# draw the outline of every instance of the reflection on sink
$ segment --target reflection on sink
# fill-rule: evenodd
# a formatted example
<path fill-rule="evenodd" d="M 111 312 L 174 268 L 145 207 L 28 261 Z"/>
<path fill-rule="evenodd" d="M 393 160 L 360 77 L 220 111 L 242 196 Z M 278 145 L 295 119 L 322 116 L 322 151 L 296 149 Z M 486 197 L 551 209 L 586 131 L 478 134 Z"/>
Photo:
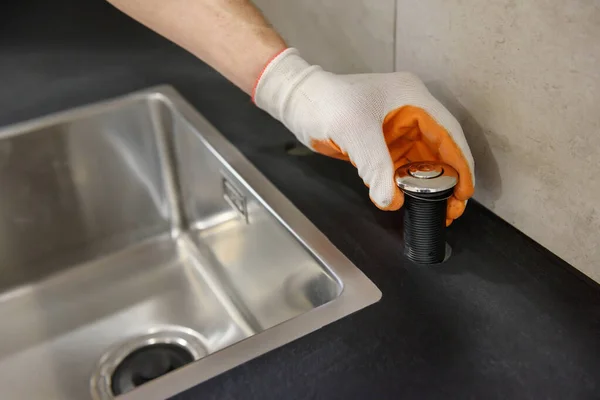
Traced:
<path fill-rule="evenodd" d="M 0 384 L 5 399 L 109 399 L 115 386 L 114 370 L 133 367 L 118 378 L 125 383 L 123 399 L 163 399 L 304 335 L 378 300 L 381 292 L 327 240 L 301 213 L 170 87 L 159 87 L 110 101 L 23 123 L 0 130 L 0 313 Z M 180 351 L 167 346 L 184 347 L 198 341 L 184 367 L 176 363 Z M 167 338 L 165 332 L 174 327 L 189 333 L 188 338 Z M 141 345 L 161 344 L 159 357 L 154 348 L 142 355 Z M 155 369 L 146 368 L 160 358 Z M 157 332 L 164 336 L 146 339 Z"/>

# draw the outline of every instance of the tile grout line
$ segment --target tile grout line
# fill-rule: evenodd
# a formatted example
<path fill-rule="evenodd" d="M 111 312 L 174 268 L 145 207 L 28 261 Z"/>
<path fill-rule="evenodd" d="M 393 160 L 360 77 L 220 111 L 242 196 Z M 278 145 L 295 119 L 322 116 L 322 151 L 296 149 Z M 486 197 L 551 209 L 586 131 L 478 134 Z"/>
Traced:
<path fill-rule="evenodd" d="M 394 18 L 393 25 L 393 38 L 392 42 L 393 46 L 392 52 L 393 58 L 392 65 L 393 69 L 393 73 L 397 71 L 397 35 L 398 13 L 398 1 L 400 0 L 394 0 L 394 7 L 393 14 Z"/>

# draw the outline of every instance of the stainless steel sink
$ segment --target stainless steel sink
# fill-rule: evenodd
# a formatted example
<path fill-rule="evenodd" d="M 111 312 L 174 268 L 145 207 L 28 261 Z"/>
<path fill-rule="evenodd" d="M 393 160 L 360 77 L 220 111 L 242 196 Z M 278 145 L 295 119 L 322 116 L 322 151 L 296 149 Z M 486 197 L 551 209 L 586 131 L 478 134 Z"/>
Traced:
<path fill-rule="evenodd" d="M 308 221 L 283 195 L 171 87 L 164 86 L 0 129 L 0 370 L 1 399 L 110 399 L 120 381 L 125 382 L 120 399 L 164 399 L 380 300 L 381 292 Z M 175 366 L 178 355 L 159 353 L 169 346 L 168 351 L 186 351 L 194 361 Z"/>

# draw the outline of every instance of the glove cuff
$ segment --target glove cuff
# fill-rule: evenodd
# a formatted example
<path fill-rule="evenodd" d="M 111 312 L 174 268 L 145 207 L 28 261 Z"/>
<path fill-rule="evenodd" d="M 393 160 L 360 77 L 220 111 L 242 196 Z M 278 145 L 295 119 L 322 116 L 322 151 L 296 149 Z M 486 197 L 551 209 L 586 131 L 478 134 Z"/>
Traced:
<path fill-rule="evenodd" d="M 310 74 L 316 70 L 320 70 L 320 67 L 311 65 L 300 56 L 298 50 L 294 48 L 287 48 L 275 56 L 265 67 L 262 73 L 258 78 L 253 91 L 253 100 L 258 107 L 264 110 L 277 119 L 282 121 L 286 106 L 290 98 L 300 83 Z"/>

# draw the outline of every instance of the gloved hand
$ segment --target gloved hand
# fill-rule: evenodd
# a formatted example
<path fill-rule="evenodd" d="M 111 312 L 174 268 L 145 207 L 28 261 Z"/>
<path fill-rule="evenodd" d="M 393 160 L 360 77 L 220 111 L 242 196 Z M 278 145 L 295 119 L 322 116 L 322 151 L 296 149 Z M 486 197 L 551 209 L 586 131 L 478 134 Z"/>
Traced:
<path fill-rule="evenodd" d="M 474 193 L 474 162 L 460 124 L 441 103 L 434 98 L 419 78 L 405 72 L 374 74 L 339 75 L 323 71 L 319 66 L 310 65 L 301 57 L 296 49 L 288 48 L 273 58 L 266 66 L 255 86 L 253 98 L 257 105 L 283 123 L 303 144 L 320 153 L 352 162 L 365 184 L 369 187 L 371 201 L 382 210 L 398 210 L 402 205 L 405 198 L 394 182 L 395 169 L 409 162 L 428 160 L 440 160 L 452 166 L 459 172 L 459 181 L 448 203 L 447 225 L 462 214 L 467 200 Z"/>

